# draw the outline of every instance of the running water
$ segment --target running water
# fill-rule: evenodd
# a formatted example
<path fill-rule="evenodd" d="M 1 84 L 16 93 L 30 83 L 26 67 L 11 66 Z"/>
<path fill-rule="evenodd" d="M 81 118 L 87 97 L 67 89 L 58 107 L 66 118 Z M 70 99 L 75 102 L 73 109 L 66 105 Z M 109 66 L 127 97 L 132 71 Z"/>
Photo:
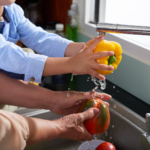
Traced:
<path fill-rule="evenodd" d="M 115 103 L 114 105 L 114 109 L 117 107 Z"/>
<path fill-rule="evenodd" d="M 112 137 L 111 138 L 110 136 L 109 141 L 111 141 Z"/>
<path fill-rule="evenodd" d="M 67 93 L 67 97 L 70 97 L 70 95 L 71 94 Z"/>
<path fill-rule="evenodd" d="M 96 87 L 91 91 L 95 91 L 97 88 L 98 90 L 98 88 L 100 84 L 101 90 L 105 90 L 106 88 L 106 81 L 103 81 L 92 76 L 91 78 L 91 82 L 92 80 Z M 87 80 L 88 82 L 89 80 L 89 76 Z"/>
<path fill-rule="evenodd" d="M 96 141 L 97 138 L 96 135 L 93 135 L 93 137 Z"/>
<path fill-rule="evenodd" d="M 71 80 L 72 81 L 73 81 L 73 77 L 74 75 L 72 73 Z"/>
<path fill-rule="evenodd" d="M 106 130 L 105 132 L 105 136 L 107 136 L 108 135 Z"/>
<path fill-rule="evenodd" d="M 74 77 L 73 73 L 71 76 L 70 83 L 68 89 L 69 90 L 71 90 L 72 85 L 73 81 L 73 75 Z"/>

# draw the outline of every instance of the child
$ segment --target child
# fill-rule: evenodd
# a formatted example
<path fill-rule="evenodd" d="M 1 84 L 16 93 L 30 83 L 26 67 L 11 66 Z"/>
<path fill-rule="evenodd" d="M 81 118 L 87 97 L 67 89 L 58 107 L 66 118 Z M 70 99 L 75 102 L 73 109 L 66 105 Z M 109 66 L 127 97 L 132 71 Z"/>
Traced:
<path fill-rule="evenodd" d="M 0 61 L 1 59 L 0 66 L 0 71 L 4 73 L 13 78 L 28 81 L 36 82 L 40 83 L 42 76 L 70 73 L 79 74 L 89 74 L 103 80 L 106 79 L 102 75 L 98 74 L 94 69 L 108 70 L 113 70 L 113 66 L 108 66 L 96 63 L 95 59 L 106 56 L 111 56 L 115 54 L 112 52 L 102 52 L 93 54 L 94 47 L 104 38 L 100 37 L 96 37 L 93 43 L 88 47 L 86 47 L 86 44 L 80 43 L 74 43 L 68 40 L 54 34 L 48 33 L 40 28 L 32 24 L 28 19 L 24 17 L 24 12 L 19 6 L 14 3 L 14 0 L 0 0 Z M 16 44 L 18 40 L 19 40 L 27 46 L 37 52 L 39 54 L 33 54 L 29 53 L 27 54 L 19 47 Z M 84 50 L 77 53 L 82 48 Z"/>

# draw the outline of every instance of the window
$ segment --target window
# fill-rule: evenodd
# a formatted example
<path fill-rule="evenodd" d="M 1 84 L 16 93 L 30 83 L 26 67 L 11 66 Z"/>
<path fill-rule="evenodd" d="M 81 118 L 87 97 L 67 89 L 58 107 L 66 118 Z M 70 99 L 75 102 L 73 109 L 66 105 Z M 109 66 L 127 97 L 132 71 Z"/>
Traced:
<path fill-rule="evenodd" d="M 97 8 L 99 8 L 98 15 L 98 21 L 101 22 L 114 23 L 132 25 L 139 25 L 146 26 L 144 25 L 150 26 L 150 21 L 149 19 L 150 9 L 147 8 L 150 6 L 150 1 L 148 0 L 143 0 L 141 4 L 141 0 L 89 0 L 85 0 L 85 20 L 84 29 L 82 32 L 92 38 L 92 37 L 97 36 L 96 30 L 95 19 L 97 14 L 95 14 Z M 112 40 L 120 43 L 121 44 L 125 54 L 126 54 L 140 61 L 149 65 L 150 65 L 149 57 L 150 55 L 150 36 L 125 34 L 107 34 L 105 38 L 107 40 Z"/>
<path fill-rule="evenodd" d="M 100 2 L 99 9 L 100 7 L 99 12 L 100 16 L 98 21 L 101 22 L 111 23 L 118 24 L 134 25 L 143 26 L 150 26 L 150 18 L 149 20 L 150 12 L 150 0 L 110 0 L 96 0 L 97 3 Z M 130 35 L 124 34 L 118 37 L 123 37 L 147 47 L 150 51 L 150 36 L 134 35 Z M 96 7 L 95 9 L 97 9 Z"/>

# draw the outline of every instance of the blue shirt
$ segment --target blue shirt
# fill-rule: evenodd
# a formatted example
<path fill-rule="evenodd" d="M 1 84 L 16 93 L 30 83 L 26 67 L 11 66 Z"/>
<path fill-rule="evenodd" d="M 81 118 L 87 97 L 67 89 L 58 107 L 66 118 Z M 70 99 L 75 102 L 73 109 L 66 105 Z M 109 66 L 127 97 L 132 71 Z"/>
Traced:
<path fill-rule="evenodd" d="M 41 81 L 43 71 L 45 63 L 47 57 L 64 57 L 64 55 L 66 48 L 72 41 L 70 41 L 57 35 L 52 33 L 48 33 L 41 28 L 37 27 L 33 24 L 26 18 L 24 17 L 24 13 L 21 7 L 14 3 L 8 6 L 5 6 L 5 25 L 3 28 L 2 35 L 0 32 L 0 72 L 2 72 L 13 78 L 17 79 L 21 79 L 25 81 L 30 81 L 30 78 L 35 78 L 35 82 L 36 82 L 40 83 Z M 39 54 L 26 53 L 18 46 L 16 44 L 18 40 L 19 40 L 27 46 L 37 52 Z"/>

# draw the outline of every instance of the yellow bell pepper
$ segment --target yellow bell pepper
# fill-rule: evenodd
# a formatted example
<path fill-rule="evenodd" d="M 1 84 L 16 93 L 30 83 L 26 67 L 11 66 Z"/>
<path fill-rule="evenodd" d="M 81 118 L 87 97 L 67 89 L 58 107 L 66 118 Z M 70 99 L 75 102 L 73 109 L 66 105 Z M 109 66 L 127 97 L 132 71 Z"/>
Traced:
<path fill-rule="evenodd" d="M 120 44 L 116 42 L 110 41 L 102 40 L 96 47 L 93 52 L 96 53 L 96 52 L 107 51 L 114 51 L 114 56 L 109 56 L 97 59 L 96 58 L 96 62 L 107 65 L 111 65 L 114 66 L 114 70 L 116 70 L 118 66 L 122 59 L 122 49 Z M 112 73 L 114 71 L 112 70 L 95 70 L 99 73 L 103 75 L 107 75 Z"/>

